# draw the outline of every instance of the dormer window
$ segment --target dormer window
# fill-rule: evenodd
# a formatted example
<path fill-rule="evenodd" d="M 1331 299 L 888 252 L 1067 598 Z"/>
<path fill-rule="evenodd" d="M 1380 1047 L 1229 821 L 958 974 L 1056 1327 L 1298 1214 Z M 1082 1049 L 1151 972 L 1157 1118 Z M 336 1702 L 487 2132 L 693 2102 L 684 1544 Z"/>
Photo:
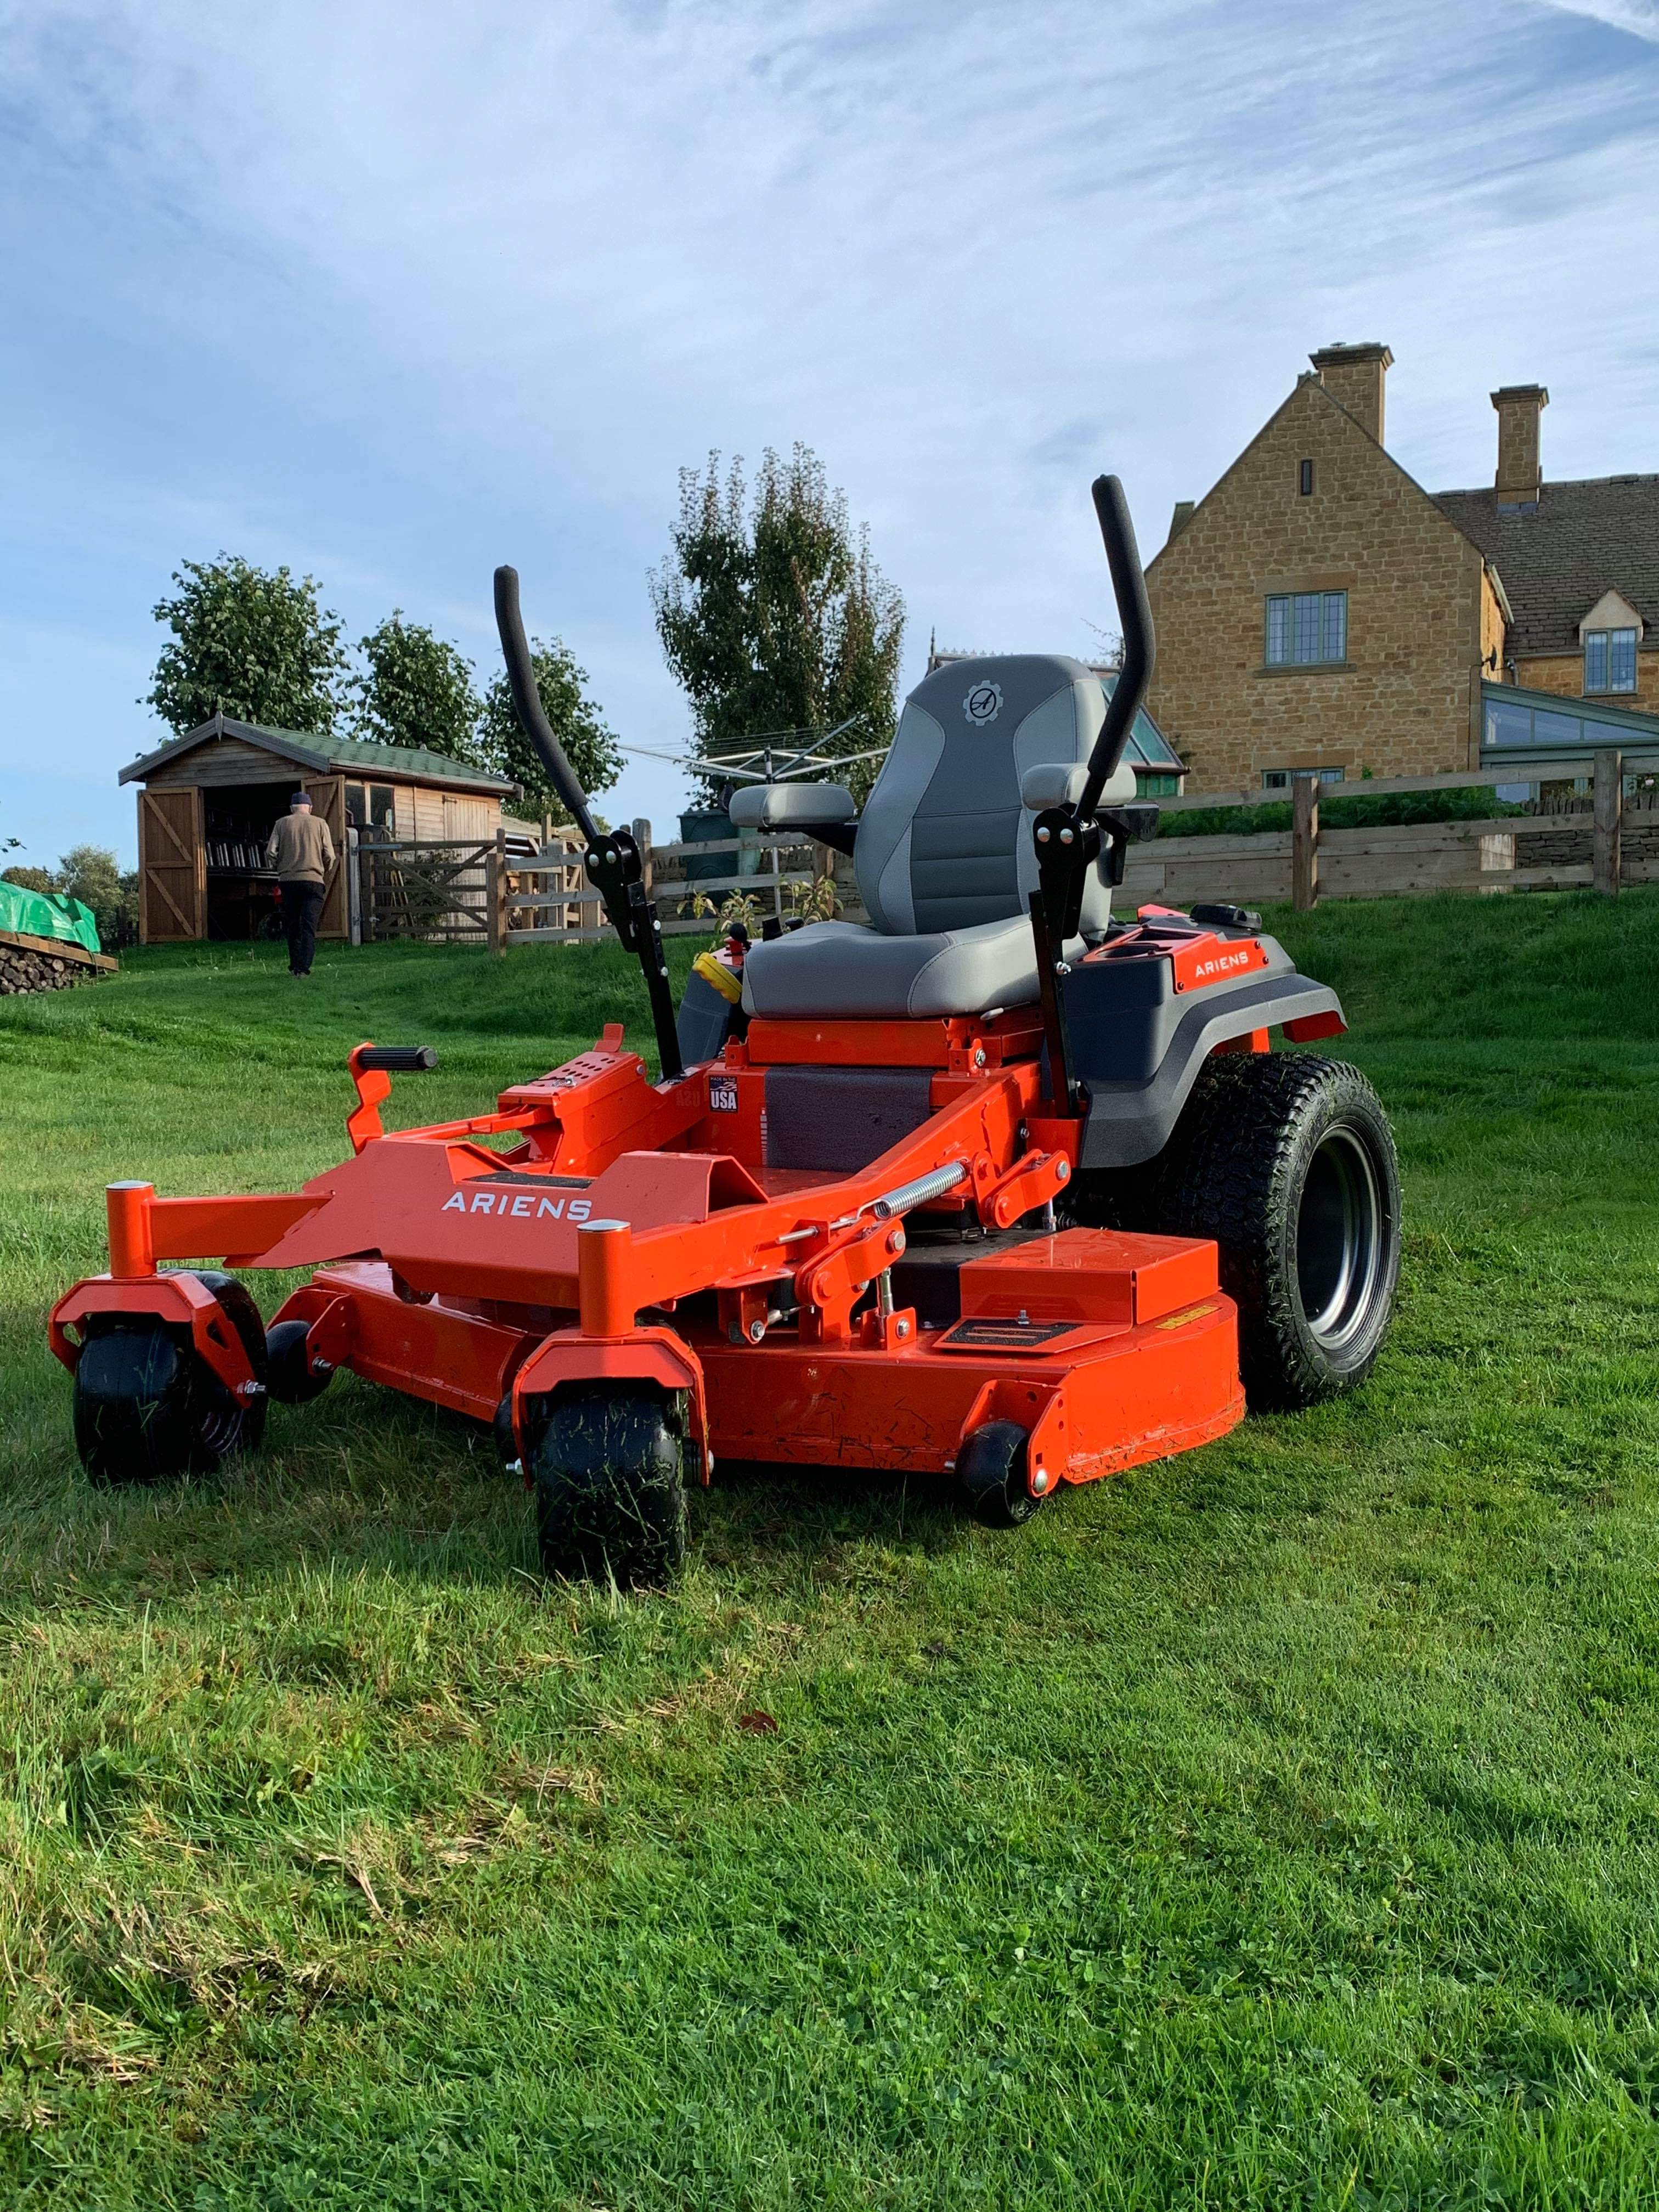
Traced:
<path fill-rule="evenodd" d="M 1640 614 L 1618 590 L 1608 588 L 1584 617 L 1578 626 L 1583 658 L 1583 694 L 1635 694 L 1638 689 L 1637 653 L 1644 629 Z"/>
<path fill-rule="evenodd" d="M 1583 690 L 1585 693 L 1634 693 L 1637 690 L 1636 629 L 1630 627 L 1603 630 L 1586 630 L 1583 640 L 1584 652 Z"/>

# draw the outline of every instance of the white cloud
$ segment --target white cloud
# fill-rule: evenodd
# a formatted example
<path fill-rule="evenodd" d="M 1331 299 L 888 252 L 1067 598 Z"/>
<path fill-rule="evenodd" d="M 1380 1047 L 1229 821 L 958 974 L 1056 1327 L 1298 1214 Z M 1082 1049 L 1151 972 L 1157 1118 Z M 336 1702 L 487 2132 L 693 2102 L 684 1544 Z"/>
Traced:
<path fill-rule="evenodd" d="M 1558 473 L 1659 465 L 1649 392 L 1659 295 L 1641 240 L 1656 193 L 1655 67 L 1540 7 L 1501 0 L 1284 0 L 1267 11 L 1207 1 L 641 0 L 631 5 L 275 4 L 256 12 L 181 0 L 32 0 L 0 19 L 12 247 L 46 373 L 22 372 L 35 432 L 20 509 L 64 556 L 98 516 L 97 590 L 138 616 L 177 554 L 228 542 L 318 571 L 363 627 L 391 602 L 438 613 L 485 660 L 489 563 L 516 558 L 532 618 L 569 636 L 623 734 L 658 743 L 680 725 L 650 631 L 642 573 L 663 546 L 678 464 L 801 436 L 819 448 L 910 600 L 914 642 L 1080 647 L 1108 611 L 1086 483 L 1103 465 L 1126 476 L 1146 550 L 1160 542 L 1172 499 L 1201 493 L 1288 388 L 1310 348 L 1339 336 L 1391 343 L 1390 442 L 1431 483 L 1480 481 L 1491 469 L 1492 385 L 1540 376 L 1553 387 L 1549 461 Z M 667 812 L 672 783 L 646 771 L 623 791 L 623 807 Z M 1583 9 L 1651 36 L 1645 0 Z"/>
<path fill-rule="evenodd" d="M 1655 0 L 1536 0 L 1536 3 L 1565 13 L 1586 18 L 1659 45 L 1659 6 Z"/>

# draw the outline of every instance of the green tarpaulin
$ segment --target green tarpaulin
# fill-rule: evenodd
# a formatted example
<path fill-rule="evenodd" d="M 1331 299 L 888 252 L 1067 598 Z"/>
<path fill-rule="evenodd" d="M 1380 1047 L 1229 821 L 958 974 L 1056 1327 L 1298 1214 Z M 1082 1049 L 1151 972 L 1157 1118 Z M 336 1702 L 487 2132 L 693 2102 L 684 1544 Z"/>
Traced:
<path fill-rule="evenodd" d="M 94 954 L 101 950 L 95 920 L 90 908 L 77 900 L 61 895 L 38 892 L 0 880 L 0 931 L 76 944 Z"/>

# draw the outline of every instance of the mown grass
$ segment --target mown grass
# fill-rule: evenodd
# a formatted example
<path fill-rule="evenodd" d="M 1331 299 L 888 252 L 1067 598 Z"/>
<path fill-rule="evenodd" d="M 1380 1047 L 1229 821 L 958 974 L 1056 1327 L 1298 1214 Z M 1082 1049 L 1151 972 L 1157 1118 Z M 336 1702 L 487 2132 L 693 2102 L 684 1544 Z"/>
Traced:
<path fill-rule="evenodd" d="M 41 1314 L 66 1280 L 100 1264 L 102 1182 L 141 1171 L 168 1190 L 280 1188 L 338 1156 L 345 1049 L 362 1036 L 439 1044 L 440 1073 L 398 1087 L 404 1119 L 455 1113 L 638 1008 L 625 967 L 611 951 L 325 953 L 313 986 L 291 986 L 273 952 L 143 954 L 100 988 L 0 1007 L 0 2182 L 10 2203 L 111 2207 L 1255 2206 L 1650 2206 L 1659 2191 L 1659 1668 L 1655 1147 L 1659 1139 L 1659 895 L 1394 902 L 1275 918 L 1302 962 L 1343 991 L 1360 1060 L 1398 1118 L 1411 1211 L 1399 1327 L 1363 1395 L 1064 1498 L 1015 1536 L 974 1529 L 914 1481 L 742 1472 L 693 1498 L 694 1567 L 674 1594 L 630 1600 L 536 1583 L 525 1503 L 475 1431 L 344 1380 L 310 1409 L 274 1409 L 267 1452 L 216 1480 L 148 1497 L 91 1493 L 77 1474 Z"/>

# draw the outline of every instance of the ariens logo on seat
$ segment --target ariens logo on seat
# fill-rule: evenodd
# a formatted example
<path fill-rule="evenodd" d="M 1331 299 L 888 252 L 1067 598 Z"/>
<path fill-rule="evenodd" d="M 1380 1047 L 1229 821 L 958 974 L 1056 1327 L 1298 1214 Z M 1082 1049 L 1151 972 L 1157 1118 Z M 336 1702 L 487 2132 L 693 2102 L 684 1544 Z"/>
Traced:
<path fill-rule="evenodd" d="M 550 1198 L 544 1194 L 525 1191 L 472 1191 L 470 1194 L 457 1189 L 439 1210 L 486 1214 L 519 1218 L 563 1218 L 574 1223 L 586 1222 L 591 1213 L 591 1201 L 585 1198 Z"/>

